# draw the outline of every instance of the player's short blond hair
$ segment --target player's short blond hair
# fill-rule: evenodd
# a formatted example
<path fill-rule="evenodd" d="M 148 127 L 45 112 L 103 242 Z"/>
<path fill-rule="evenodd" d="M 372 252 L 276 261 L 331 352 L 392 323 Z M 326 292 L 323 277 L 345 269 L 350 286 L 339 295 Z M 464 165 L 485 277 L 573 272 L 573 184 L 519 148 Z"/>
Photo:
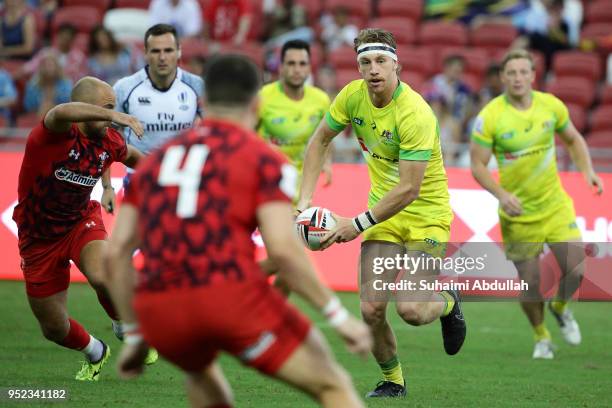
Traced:
<path fill-rule="evenodd" d="M 535 65 L 533 57 L 527 50 L 523 49 L 515 49 L 508 52 L 504 57 L 501 63 L 501 71 L 504 71 L 507 63 L 512 60 L 517 59 L 527 59 L 530 63 L 532 70 L 535 70 Z"/>
<path fill-rule="evenodd" d="M 381 29 L 369 28 L 365 28 L 360 31 L 357 36 L 354 40 L 354 49 L 356 53 L 358 48 L 361 44 L 370 43 L 383 43 L 388 45 L 396 49 L 397 45 L 394 37 L 392 33 L 386 30 Z"/>

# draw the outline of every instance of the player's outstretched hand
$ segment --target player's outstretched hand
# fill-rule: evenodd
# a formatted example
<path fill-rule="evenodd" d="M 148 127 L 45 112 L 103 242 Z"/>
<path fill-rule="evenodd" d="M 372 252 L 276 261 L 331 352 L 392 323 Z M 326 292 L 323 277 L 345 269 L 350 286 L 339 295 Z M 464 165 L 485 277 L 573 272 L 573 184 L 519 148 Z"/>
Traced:
<path fill-rule="evenodd" d="M 372 338 L 370 330 L 366 324 L 351 315 L 343 322 L 343 323 L 336 327 L 336 330 L 347 346 L 348 350 L 353 353 L 365 358 L 369 355 L 372 345 Z"/>
<path fill-rule="evenodd" d="M 602 194 L 604 190 L 604 186 L 603 182 L 599 177 L 594 171 L 591 171 L 585 175 L 586 180 L 590 187 L 594 189 L 595 190 L 595 194 L 600 195 Z"/>
<path fill-rule="evenodd" d="M 139 139 L 144 135 L 144 129 L 141 123 L 136 117 L 120 112 L 114 111 L 113 116 L 112 122 L 124 127 L 126 126 L 130 128 Z"/>
<path fill-rule="evenodd" d="M 499 201 L 502 208 L 509 216 L 517 216 L 522 214 L 522 206 L 520 201 L 515 195 L 508 192 L 504 192 L 504 194 L 500 197 Z"/>
<path fill-rule="evenodd" d="M 343 217 L 333 214 L 333 217 L 336 221 L 336 226 L 328 233 L 326 237 L 321 240 L 321 246 L 320 250 L 324 250 L 336 242 L 340 243 L 352 241 L 354 239 L 359 235 L 359 231 L 353 226 L 352 219 Z"/>
<path fill-rule="evenodd" d="M 104 188 L 100 203 L 107 213 L 112 214 L 114 211 L 115 206 L 116 202 L 116 198 L 115 193 L 113 189 L 109 187 L 110 188 Z"/>
<path fill-rule="evenodd" d="M 117 362 L 117 368 L 119 376 L 124 379 L 130 379 L 139 376 L 144 371 L 144 362 L 148 352 L 149 348 L 145 342 L 142 341 L 136 344 L 124 344 Z"/>

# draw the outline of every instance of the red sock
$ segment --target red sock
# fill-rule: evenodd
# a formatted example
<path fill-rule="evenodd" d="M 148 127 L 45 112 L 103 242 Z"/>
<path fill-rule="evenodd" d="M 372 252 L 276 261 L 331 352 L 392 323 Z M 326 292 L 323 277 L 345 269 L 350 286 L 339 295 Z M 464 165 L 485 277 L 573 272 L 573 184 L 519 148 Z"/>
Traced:
<path fill-rule="evenodd" d="M 65 347 L 76 350 L 81 350 L 88 345 L 90 340 L 90 336 L 88 332 L 76 321 L 70 318 L 69 317 L 70 328 L 68 333 L 64 339 L 57 343 Z"/>
<path fill-rule="evenodd" d="M 119 321 L 120 319 L 119 315 L 116 310 L 110 298 L 105 290 L 96 290 L 97 297 L 100 304 L 102 306 L 109 317 L 114 320 Z"/>

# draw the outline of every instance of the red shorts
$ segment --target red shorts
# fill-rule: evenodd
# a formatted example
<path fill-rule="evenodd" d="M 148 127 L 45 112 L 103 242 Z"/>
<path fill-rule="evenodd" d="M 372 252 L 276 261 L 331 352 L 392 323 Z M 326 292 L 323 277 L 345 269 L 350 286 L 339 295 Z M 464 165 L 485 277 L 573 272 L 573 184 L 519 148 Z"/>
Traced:
<path fill-rule="evenodd" d="M 96 206 L 89 214 L 66 235 L 54 240 L 45 240 L 35 239 L 20 245 L 21 266 L 26 284 L 26 291 L 28 296 L 41 298 L 50 296 L 68 289 L 70 278 L 70 259 L 78 266 L 80 262 L 80 254 L 83 247 L 88 243 L 95 240 L 106 240 L 107 234 L 101 215 L 100 206 Z"/>
<path fill-rule="evenodd" d="M 265 281 L 218 284 L 212 286 L 180 289 L 163 292 L 137 292 L 134 304 L 144 338 L 165 358 L 187 372 L 200 372 L 214 361 L 219 351 L 225 351 L 239 359 L 244 363 L 268 375 L 274 374 L 305 339 L 310 330 L 310 322 L 276 290 Z"/>

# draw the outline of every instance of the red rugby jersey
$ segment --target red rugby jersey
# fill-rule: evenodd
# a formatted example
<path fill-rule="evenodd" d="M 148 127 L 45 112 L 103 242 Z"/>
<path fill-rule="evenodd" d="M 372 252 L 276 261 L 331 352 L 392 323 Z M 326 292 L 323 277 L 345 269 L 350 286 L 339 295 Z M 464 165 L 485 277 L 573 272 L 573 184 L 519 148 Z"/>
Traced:
<path fill-rule="evenodd" d="M 127 147 L 123 137 L 116 130 L 108 128 L 105 137 L 99 140 L 84 135 L 74 123 L 66 133 L 55 133 L 44 126 L 42 121 L 31 132 L 28 138 L 19 177 L 18 188 L 18 203 L 12 216 L 18 226 L 20 245 L 24 245 L 31 239 L 55 239 L 66 234 L 98 204 L 90 202 L 91 191 L 104 171 L 115 161 L 124 161 L 127 155 Z"/>
<path fill-rule="evenodd" d="M 140 248 L 144 256 L 144 266 L 140 273 L 138 290 L 158 291 L 181 287 L 193 287 L 231 281 L 260 280 L 266 279 L 254 259 L 254 244 L 250 237 L 257 225 L 256 210 L 262 204 L 273 201 L 290 202 L 295 186 L 295 169 L 253 132 L 226 121 L 206 119 L 203 123 L 170 141 L 161 149 L 148 156 L 139 166 L 126 193 L 125 200 L 139 209 L 138 229 L 141 240 Z"/>

